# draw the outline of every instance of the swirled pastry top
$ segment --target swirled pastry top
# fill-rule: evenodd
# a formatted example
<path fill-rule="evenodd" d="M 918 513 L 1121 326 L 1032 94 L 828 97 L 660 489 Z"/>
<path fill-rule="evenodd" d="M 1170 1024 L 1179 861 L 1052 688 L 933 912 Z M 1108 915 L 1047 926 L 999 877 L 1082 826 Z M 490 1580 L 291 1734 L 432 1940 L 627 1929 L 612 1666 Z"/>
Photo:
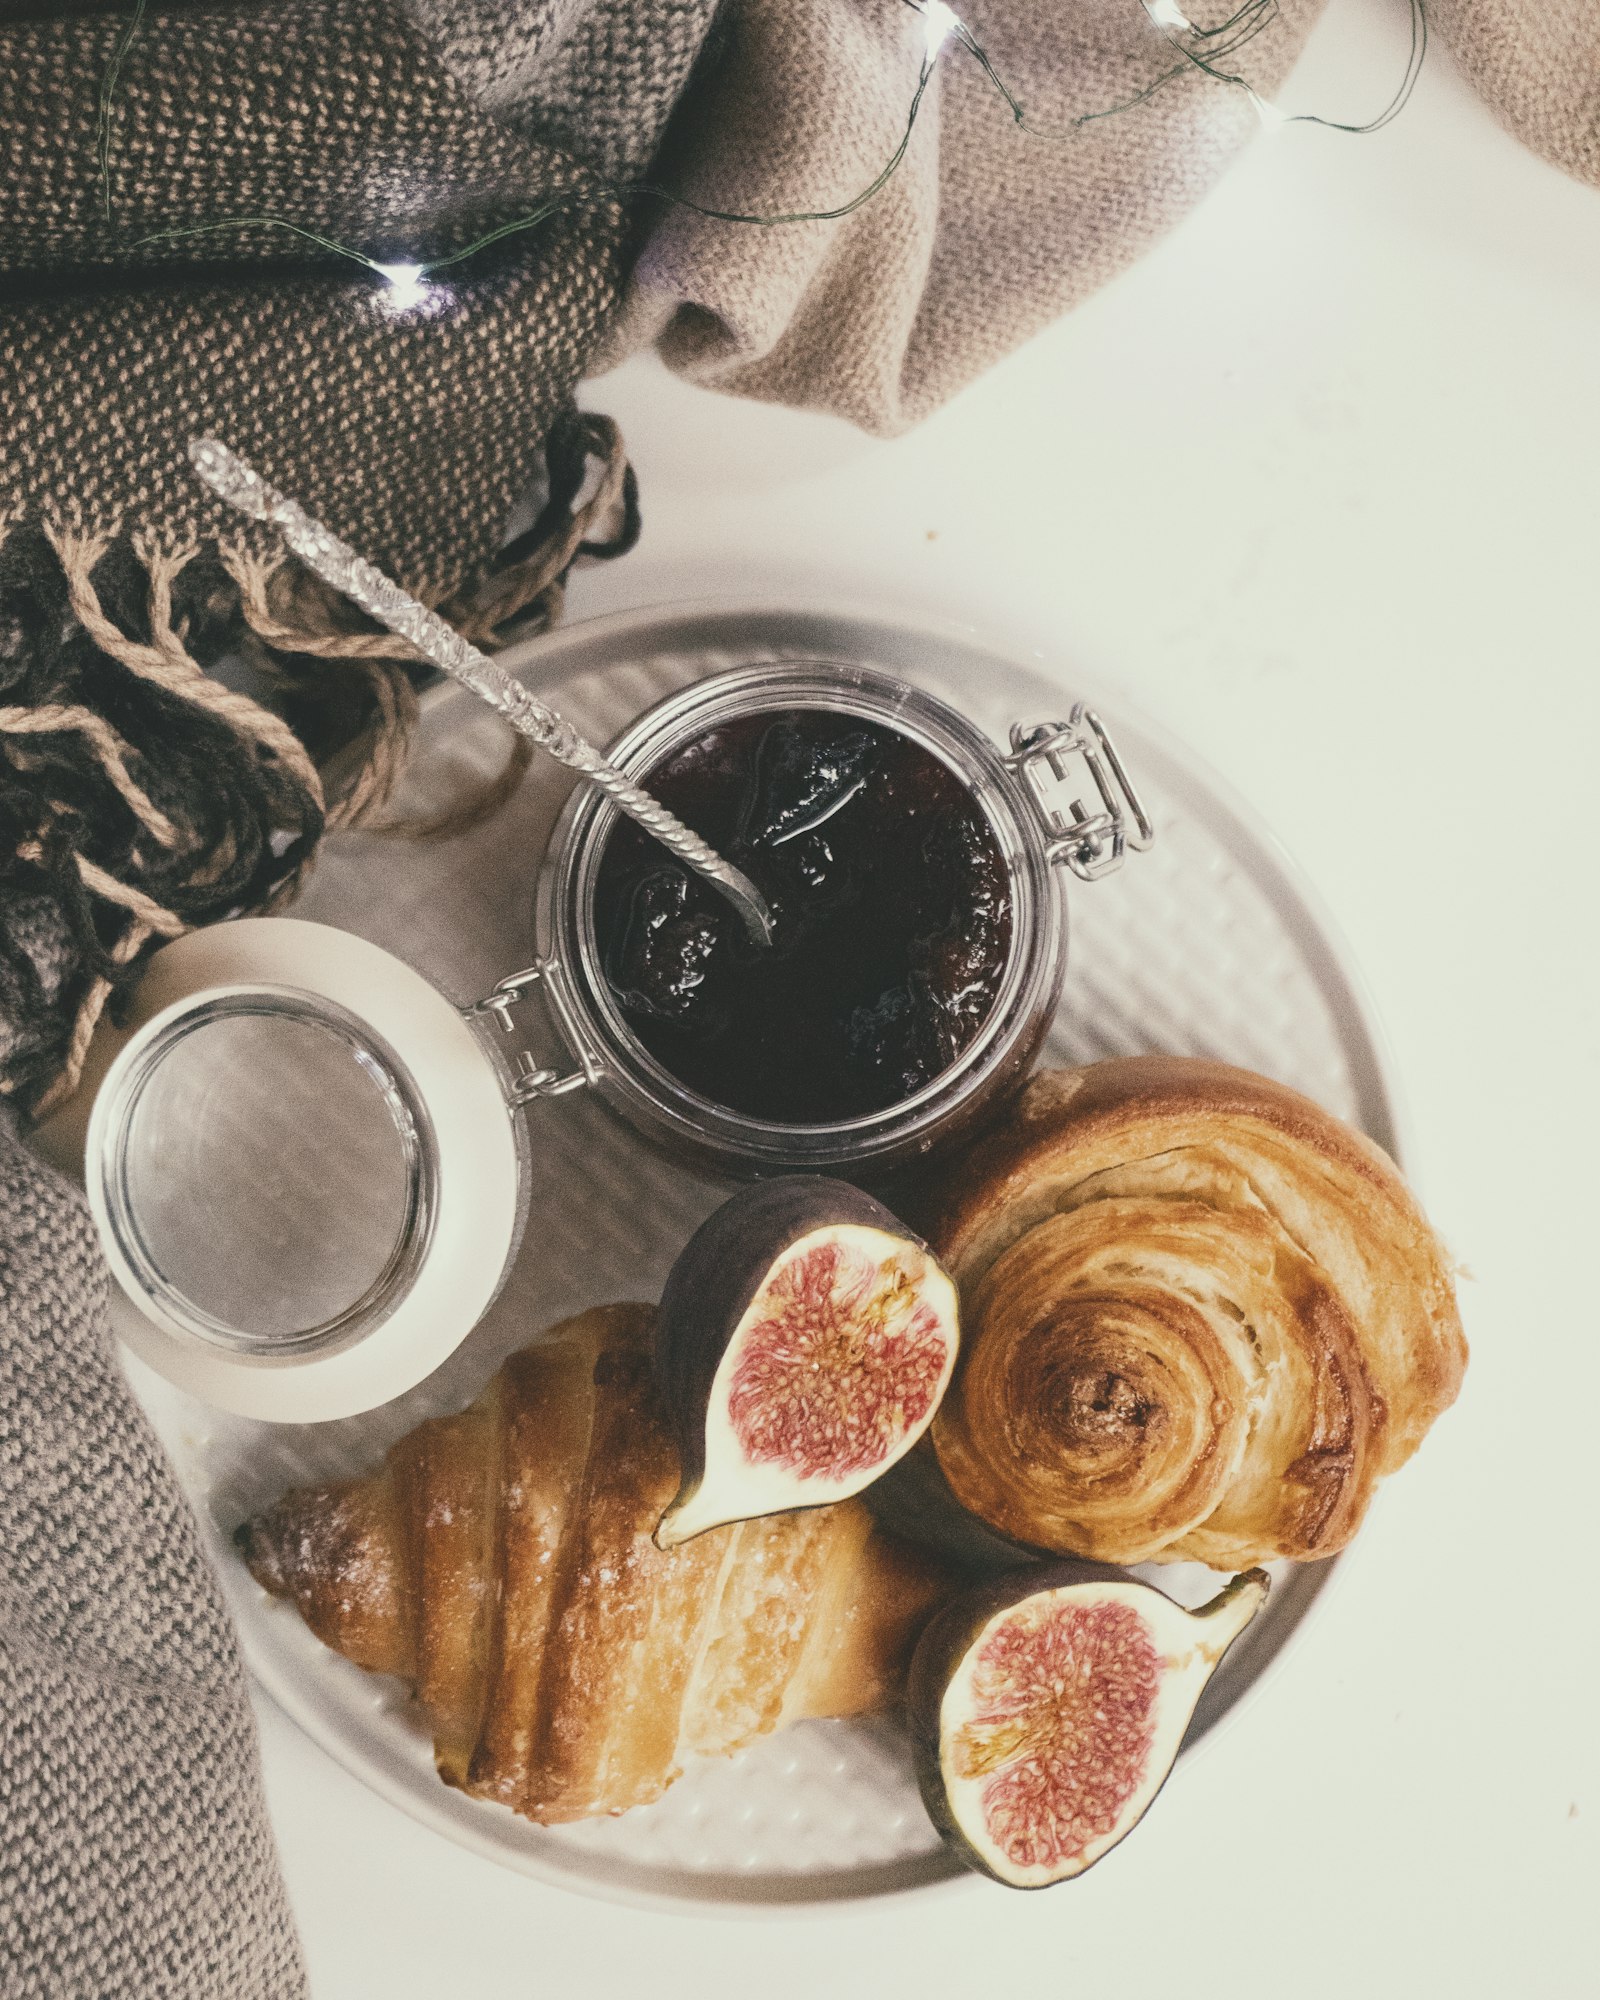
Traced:
<path fill-rule="evenodd" d="M 1467 1356 L 1445 1253 L 1397 1169 L 1375 1145 L 1296 1092 L 1251 1073 L 1208 1061 L 1148 1056 L 1039 1075 L 1025 1092 L 1012 1122 L 963 1158 L 948 1184 L 933 1244 L 963 1293 L 963 1354 L 931 1435 L 941 1469 L 961 1504 L 997 1530 L 1032 1546 L 1122 1563 L 1190 1559 L 1221 1568 L 1333 1554 L 1354 1536 L 1378 1481 L 1403 1463 L 1458 1391 Z"/>

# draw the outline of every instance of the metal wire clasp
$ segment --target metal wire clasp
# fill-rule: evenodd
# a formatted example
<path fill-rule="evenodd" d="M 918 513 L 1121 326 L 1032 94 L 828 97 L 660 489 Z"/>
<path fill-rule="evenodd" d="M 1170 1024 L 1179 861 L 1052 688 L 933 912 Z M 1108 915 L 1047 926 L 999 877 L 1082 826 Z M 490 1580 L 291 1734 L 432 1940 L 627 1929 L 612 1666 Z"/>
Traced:
<path fill-rule="evenodd" d="M 1156 831 L 1109 735 L 1097 715 L 1083 703 L 1073 705 L 1067 723 L 1012 725 L 1012 752 L 1003 762 L 1026 781 L 1045 826 L 1050 860 L 1063 861 L 1081 880 L 1094 880 L 1120 867 L 1127 847 L 1141 852 L 1153 846 Z M 1078 796 L 1068 759 L 1075 754 L 1083 759 L 1098 792 L 1102 810 L 1091 815 Z"/>
<path fill-rule="evenodd" d="M 533 986 L 542 984 L 552 1018 L 574 1052 L 581 1068 L 566 1075 L 541 1065 L 531 1050 L 523 1046 L 512 1058 L 511 1104 L 519 1107 L 539 1099 L 560 1097 L 596 1082 L 598 1072 L 582 1052 L 557 966 L 551 961 L 541 961 L 500 981 L 495 988 L 465 1011 L 470 1020 L 493 1016 L 502 1031 L 510 1035 L 517 1029 L 512 1012 Z"/>

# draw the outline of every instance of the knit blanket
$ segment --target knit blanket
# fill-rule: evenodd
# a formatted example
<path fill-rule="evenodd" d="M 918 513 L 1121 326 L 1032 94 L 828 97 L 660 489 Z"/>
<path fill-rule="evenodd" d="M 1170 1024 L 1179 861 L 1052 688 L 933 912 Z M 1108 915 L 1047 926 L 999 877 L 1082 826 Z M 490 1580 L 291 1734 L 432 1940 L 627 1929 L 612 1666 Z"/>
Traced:
<path fill-rule="evenodd" d="M 1208 39 L 1155 24 L 1138 0 L 972 0 L 956 9 L 1027 116 L 1019 123 L 986 72 L 957 42 L 947 44 L 927 110 L 891 183 L 852 215 L 789 229 L 754 229 L 683 208 L 660 215 L 645 242 L 600 358 L 608 361 L 654 341 L 671 367 L 703 385 L 838 414 L 880 434 L 902 431 L 1129 264 L 1192 208 L 1261 125 L 1248 93 L 1193 66 L 1194 53 L 1272 99 L 1320 14 L 1325 0 L 1279 0 L 1247 34 Z M 869 183 L 903 130 L 908 72 L 901 11 L 849 0 L 731 0 L 668 133 L 663 173 L 706 207 L 743 213 L 832 208 Z M 1512 132 L 1565 171 L 1600 186 L 1600 8 L 1591 0 L 1425 0 L 1434 60 L 1444 46 Z M 1406 0 L 1395 0 L 1395 35 L 1372 54 L 1368 116 L 1380 113 L 1402 74 Z M 1172 13 L 1215 31 L 1240 15 L 1237 5 L 1187 3 Z"/>
<path fill-rule="evenodd" d="M 197 1529 L 153 1434 L 129 1396 L 105 1332 L 107 1274 L 81 1196 L 22 1153 L 10 1131 L 0 1132 L 0 1717 L 0 1988 L 10 1999 L 175 1994 L 257 2000 L 301 1992 L 304 1982 L 260 1796 L 253 1726 L 235 1641 Z"/>
<path fill-rule="evenodd" d="M 68 1091 L 92 1029 L 166 936 L 291 895 L 327 825 L 381 816 L 414 711 L 414 663 L 209 501 L 187 470 L 186 439 L 212 429 L 485 644 L 555 618 L 572 561 L 626 546 L 638 523 L 615 429 L 573 407 L 577 378 L 650 342 L 692 380 L 901 430 L 1127 263 L 1196 201 L 1257 126 L 1250 100 L 1183 54 L 1212 45 L 1124 0 L 973 0 L 961 10 L 994 70 L 954 40 L 930 63 L 927 20 L 903 0 L 200 0 L 143 7 L 0 3 L 0 1094 L 30 1112 Z M 8 1996 L 286 1996 L 305 1986 L 267 1828 L 237 1647 L 182 1497 L 118 1370 L 106 1324 L 106 1278 L 81 1197 L 24 1152 L 11 1121 L 0 1130 L 0 1990 Z M 1561 167 L 1600 184 L 1600 13 L 1589 0 L 1431 0 L 1430 20 L 1509 128 Z M 1321 0 L 1278 0 L 1229 65 L 1271 94 L 1311 28 Z M 365 744 L 335 786 L 324 753 Z M 1203 31 L 1231 14 L 1191 2 Z"/>

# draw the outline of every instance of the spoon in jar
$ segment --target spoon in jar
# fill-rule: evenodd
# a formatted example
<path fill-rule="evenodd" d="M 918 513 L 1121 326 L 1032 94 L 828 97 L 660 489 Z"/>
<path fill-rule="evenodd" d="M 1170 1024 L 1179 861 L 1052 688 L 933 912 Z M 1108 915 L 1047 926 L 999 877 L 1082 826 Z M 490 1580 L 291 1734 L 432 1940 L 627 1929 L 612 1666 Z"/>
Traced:
<path fill-rule="evenodd" d="M 359 555 L 292 499 L 274 488 L 230 448 L 212 436 L 190 440 L 189 455 L 197 473 L 219 497 L 245 515 L 275 527 L 296 556 L 321 579 L 416 648 L 428 660 L 481 699 L 541 749 L 603 790 L 620 810 L 639 823 L 681 861 L 717 888 L 733 905 L 756 943 L 771 944 L 772 916 L 766 901 L 752 882 L 653 797 L 627 777 L 510 673 L 469 644 L 456 630 Z"/>

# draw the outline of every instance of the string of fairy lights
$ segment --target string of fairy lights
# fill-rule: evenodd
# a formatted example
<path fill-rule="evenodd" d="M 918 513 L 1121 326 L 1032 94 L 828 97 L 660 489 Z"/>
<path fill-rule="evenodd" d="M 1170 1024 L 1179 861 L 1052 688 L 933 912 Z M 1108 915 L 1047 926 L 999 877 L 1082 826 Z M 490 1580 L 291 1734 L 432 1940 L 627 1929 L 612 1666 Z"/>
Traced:
<path fill-rule="evenodd" d="M 1405 108 L 1420 78 L 1428 46 L 1427 0 L 1410 0 L 1410 44 L 1403 78 L 1389 102 L 1374 118 L 1362 123 L 1342 121 L 1311 113 L 1287 113 L 1259 94 L 1245 77 L 1221 67 L 1237 50 L 1238 42 L 1209 49 L 1204 45 L 1214 37 L 1226 37 L 1249 7 L 1215 30 L 1197 30 L 1173 0 L 1142 0 L 1145 10 L 1183 59 L 1168 75 L 1178 75 L 1189 66 L 1220 83 L 1244 91 L 1265 125 L 1309 124 L 1357 136 L 1379 132 Z M 1269 19 L 1276 11 L 1276 0 L 1257 0 Z M 1199 51 L 1184 44 L 1190 37 L 1201 44 Z"/>
<path fill-rule="evenodd" d="M 1286 112 L 1261 95 L 1235 64 L 1241 52 L 1278 18 L 1280 0 L 1245 0 L 1227 19 L 1208 28 L 1193 23 L 1176 0 L 1136 0 L 1149 21 L 1173 52 L 1173 60 L 1151 82 L 1114 104 L 1078 115 L 1062 126 L 1035 121 L 967 23 L 943 0 L 901 0 L 922 19 L 923 38 L 917 77 L 901 137 L 877 174 L 853 197 L 826 208 L 769 212 L 720 209 L 650 181 L 618 183 L 592 177 L 546 198 L 526 214 L 503 222 L 458 249 L 424 262 L 387 262 L 290 219 L 267 214 L 236 216 L 151 232 L 126 246 L 132 250 L 210 235 L 266 228 L 293 235 L 319 250 L 355 263 L 387 281 L 389 307 L 402 311 L 424 302 L 436 277 L 514 236 L 534 230 L 561 212 L 589 203 L 660 202 L 718 222 L 765 228 L 844 220 L 875 198 L 899 170 L 909 150 L 923 103 L 946 48 L 956 47 L 974 62 L 1024 135 L 1046 143 L 1067 141 L 1107 119 L 1129 114 L 1182 77 L 1198 73 L 1215 84 L 1244 93 L 1268 128 L 1304 123 L 1352 135 L 1374 134 L 1394 120 L 1408 103 L 1422 72 L 1428 41 L 1426 0 L 1410 0 L 1410 45 L 1404 75 L 1392 98 L 1374 118 L 1358 124 L 1307 112 Z M 137 0 L 102 78 L 99 95 L 98 160 L 105 217 L 112 219 L 110 170 L 115 94 L 120 75 L 147 9 L 148 0 Z"/>

